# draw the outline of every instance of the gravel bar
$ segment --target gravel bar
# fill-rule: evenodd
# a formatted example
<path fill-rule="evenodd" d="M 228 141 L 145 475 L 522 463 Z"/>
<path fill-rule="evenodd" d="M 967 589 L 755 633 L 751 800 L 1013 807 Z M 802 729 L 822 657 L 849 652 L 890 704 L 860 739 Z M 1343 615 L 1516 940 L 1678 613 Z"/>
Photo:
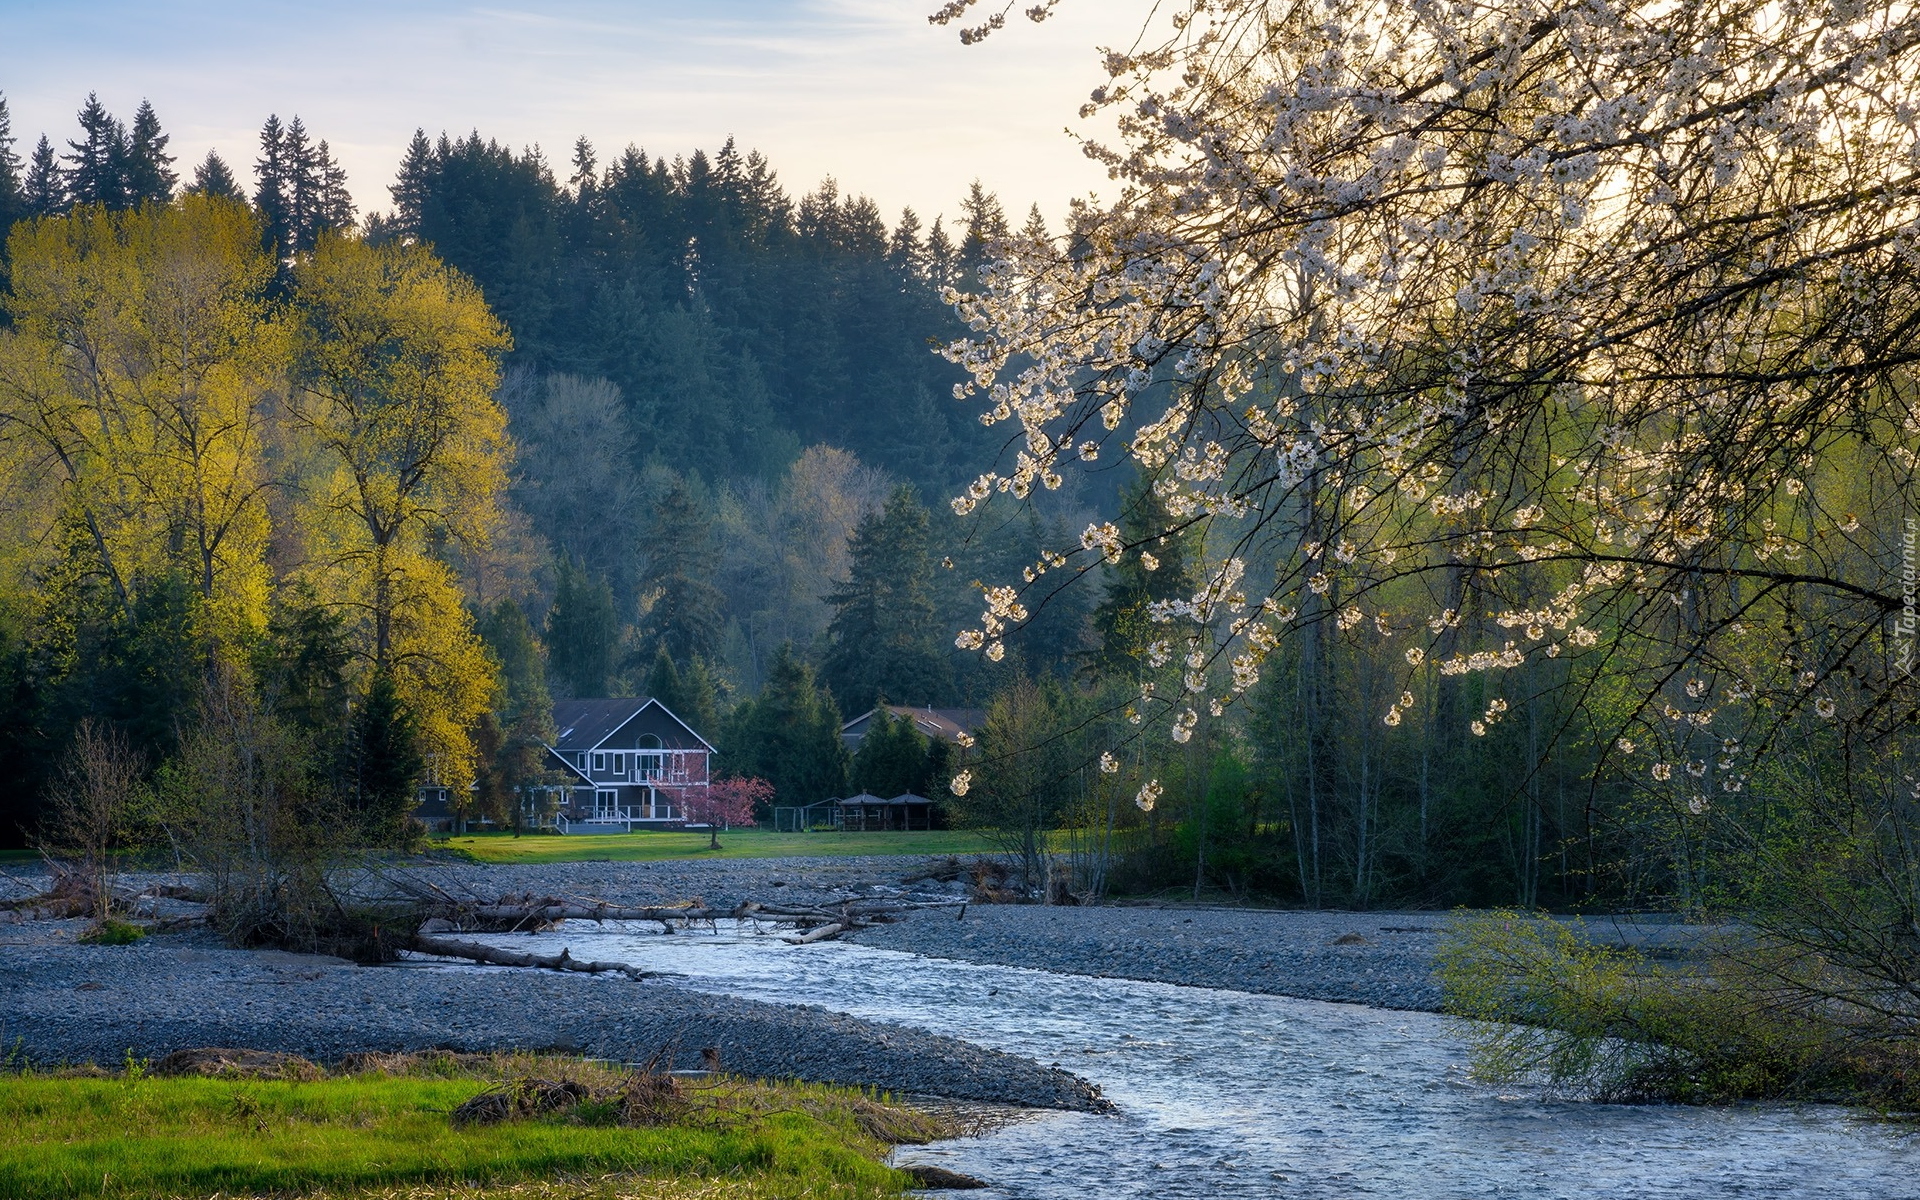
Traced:
<path fill-rule="evenodd" d="M 901 923 L 862 931 L 852 937 L 863 944 L 943 958 L 1088 975 L 1227 989 L 1406 1010 L 1438 1011 L 1441 997 L 1432 967 L 1447 916 L 1431 913 L 1346 913 L 1184 908 L 975 906 L 957 920 L 950 914 L 922 912 Z"/>
<path fill-rule="evenodd" d="M 443 1049 L 472 1052 L 512 1049 L 553 1050 L 636 1063 L 676 1047 L 675 1067 L 698 1068 L 703 1047 L 717 1047 L 726 1070 L 764 1078 L 792 1078 L 1035 1107 L 1092 1111 L 1105 1107 L 1096 1088 L 1064 1071 L 951 1038 L 800 1006 L 779 1005 L 688 991 L 665 982 L 528 970 L 407 966 L 363 967 L 327 957 L 226 949 L 205 934 L 157 936 L 128 947 L 72 945 L 81 922 L 37 922 L 32 942 L 0 945 L 0 1044 L 36 1063 L 120 1063 L 126 1054 L 154 1059 L 175 1050 L 211 1046 L 283 1051 L 331 1063 L 353 1052 Z"/>

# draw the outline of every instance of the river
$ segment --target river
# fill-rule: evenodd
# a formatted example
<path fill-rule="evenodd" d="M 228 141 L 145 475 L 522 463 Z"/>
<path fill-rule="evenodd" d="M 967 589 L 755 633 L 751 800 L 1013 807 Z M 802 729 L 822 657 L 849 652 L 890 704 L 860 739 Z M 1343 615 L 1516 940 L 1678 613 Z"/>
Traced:
<path fill-rule="evenodd" d="M 773 1002 L 800 1003 L 946 1034 L 1059 1065 L 1101 1086 L 1119 1110 L 1113 1115 L 1045 1114 L 976 1138 L 900 1150 L 896 1161 L 932 1163 L 986 1180 L 994 1186 L 970 1195 L 1014 1200 L 1144 1197 L 1166 1200 L 1272 1197 L 1437 1200 L 1441 1198 L 1838 1197 L 1866 1200 L 1920 1197 L 1920 1134 L 1826 1105 L 1746 1105 L 1722 1108 L 1604 1105 L 1548 1098 L 1524 1088 L 1491 1088 L 1470 1079 L 1466 1051 L 1444 1017 L 1252 994 L 954 962 L 836 942 L 799 947 L 723 925 L 717 934 L 680 934 L 572 927 L 532 940 L 570 946 L 576 957 L 619 960 L 682 976 L 682 985 Z"/>

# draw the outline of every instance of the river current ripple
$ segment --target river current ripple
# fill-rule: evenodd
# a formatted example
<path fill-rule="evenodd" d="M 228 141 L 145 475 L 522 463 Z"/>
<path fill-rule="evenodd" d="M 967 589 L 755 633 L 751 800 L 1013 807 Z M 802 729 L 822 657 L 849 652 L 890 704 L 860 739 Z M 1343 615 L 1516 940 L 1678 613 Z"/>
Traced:
<path fill-rule="evenodd" d="M 1554 1100 L 1524 1089 L 1495 1089 L 1470 1080 L 1465 1050 L 1444 1017 L 1227 991 L 961 963 L 837 942 L 798 947 L 724 925 L 717 934 L 671 936 L 609 927 L 535 936 L 584 958 L 621 960 L 678 976 L 683 986 L 774 1002 L 800 1003 L 945 1034 L 1057 1064 L 1098 1084 L 1119 1109 L 1116 1115 L 1046 1114 L 976 1138 L 900 1150 L 896 1161 L 938 1164 L 991 1182 L 974 1196 L 1020 1200 L 1140 1197 L 1170 1200 L 1258 1197 L 1418 1200 L 1505 1198 L 1779 1197 L 1920 1200 L 1920 1135 L 1828 1106 L 1750 1105 L 1722 1108 L 1605 1105 Z"/>

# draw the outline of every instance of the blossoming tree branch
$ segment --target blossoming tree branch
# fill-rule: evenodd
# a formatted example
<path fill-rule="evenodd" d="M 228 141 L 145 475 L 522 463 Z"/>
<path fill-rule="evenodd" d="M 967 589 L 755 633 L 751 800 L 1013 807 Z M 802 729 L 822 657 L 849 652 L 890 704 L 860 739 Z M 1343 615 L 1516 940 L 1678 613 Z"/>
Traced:
<path fill-rule="evenodd" d="M 1140 537 L 1100 522 L 985 592 L 986 611 L 958 642 L 988 655 L 1068 577 L 1133 558 L 1149 572 L 1165 539 L 1188 536 L 1205 549 L 1199 590 L 1154 606 L 1148 677 L 1128 715 L 1181 739 L 1243 698 L 1284 640 L 1370 636 L 1405 667 L 1377 711 L 1389 728 L 1423 705 L 1482 734 L 1509 709 L 1504 695 L 1466 705 L 1460 680 L 1551 662 L 1531 680 L 1606 692 L 1613 760 L 1694 814 L 1742 791 L 1758 752 L 1801 721 L 1827 721 L 1882 749 L 1915 714 L 1914 687 L 1897 654 L 1903 519 L 1914 510 L 1915 358 L 1920 355 L 1920 14 L 1908 3 L 1607 3 L 1189 0 L 1106 63 L 1081 116 L 1111 121 L 1114 137 L 1084 146 L 1120 186 L 1117 200 L 1076 202 L 1064 236 L 1008 238 L 972 290 L 947 294 L 972 331 L 944 351 L 969 377 L 954 393 L 1011 434 L 1004 458 L 952 502 L 959 513 L 1060 488 L 1065 472 L 1132 460 L 1166 519 Z M 965 19 L 965 2 L 932 19 Z"/>

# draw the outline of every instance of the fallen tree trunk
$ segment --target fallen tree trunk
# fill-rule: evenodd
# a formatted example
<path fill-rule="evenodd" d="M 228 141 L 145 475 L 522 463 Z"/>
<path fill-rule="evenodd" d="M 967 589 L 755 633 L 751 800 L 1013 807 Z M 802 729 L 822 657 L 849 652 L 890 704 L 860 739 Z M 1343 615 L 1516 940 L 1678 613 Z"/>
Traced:
<path fill-rule="evenodd" d="M 566 920 L 675 922 L 710 921 L 727 914 L 703 907 L 665 906 L 628 907 L 609 904 L 585 904 L 560 902 L 537 905 L 486 904 L 457 910 L 446 917 L 466 925 L 471 922 L 492 926 L 505 925 L 506 931 L 531 925 L 551 924 Z"/>
<path fill-rule="evenodd" d="M 794 945 L 803 945 L 834 938 L 848 930 L 850 926 L 838 923 L 833 923 L 814 928 L 805 933 L 786 937 L 781 940 Z"/>
<path fill-rule="evenodd" d="M 629 964 L 614 962 L 585 961 L 572 958 L 569 950 L 564 948 L 558 955 L 537 955 L 495 948 L 478 943 L 425 935 L 416 935 L 408 947 L 416 952 L 438 956 L 461 958 L 488 965 L 523 967 L 594 974 L 620 972 L 635 980 L 644 979 L 645 973 Z"/>

